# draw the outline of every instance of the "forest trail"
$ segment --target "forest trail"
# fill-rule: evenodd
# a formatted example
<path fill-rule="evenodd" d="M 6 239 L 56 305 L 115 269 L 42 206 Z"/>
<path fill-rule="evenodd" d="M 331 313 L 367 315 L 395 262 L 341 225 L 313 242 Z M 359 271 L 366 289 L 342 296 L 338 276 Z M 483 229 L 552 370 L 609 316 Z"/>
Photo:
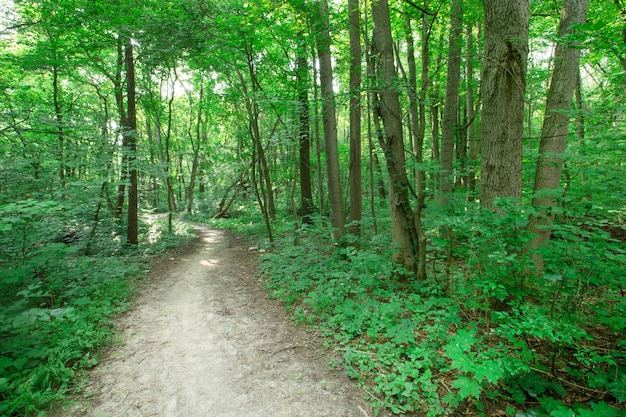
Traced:
<path fill-rule="evenodd" d="M 85 389 L 84 395 L 72 409 L 62 414 L 77 417 L 149 417 L 289 417 L 304 416 L 361 417 L 374 415 L 353 382 L 347 378 L 341 366 L 334 368 L 330 366 L 331 359 L 320 346 L 319 337 L 293 325 L 285 316 L 283 307 L 276 302 L 266 299 L 266 292 L 254 274 L 259 254 L 251 251 L 242 239 L 228 232 L 197 226 L 199 238 L 191 245 L 156 266 L 149 281 L 143 285 L 133 306 L 120 320 L 123 343 L 115 348 L 91 374 L 91 381 Z"/>

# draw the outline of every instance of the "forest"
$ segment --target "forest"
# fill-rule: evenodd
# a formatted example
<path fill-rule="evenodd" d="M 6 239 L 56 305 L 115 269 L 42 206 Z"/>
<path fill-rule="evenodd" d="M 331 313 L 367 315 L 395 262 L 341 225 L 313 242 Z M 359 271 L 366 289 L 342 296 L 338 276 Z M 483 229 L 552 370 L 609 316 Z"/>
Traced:
<path fill-rule="evenodd" d="M 53 405 L 79 391 L 87 370 L 97 365 L 100 349 L 115 343 L 113 318 L 128 308 L 136 284 L 147 273 L 149 261 L 193 238 L 189 220 L 234 230 L 254 241 L 263 252 L 260 268 L 269 296 L 284 302 L 286 314 L 299 324 L 322 331 L 326 347 L 340 353 L 345 369 L 376 409 L 399 415 L 431 416 L 588 417 L 626 416 L 626 1 L 618 0 L 506 0 L 167 0 L 0 0 L 0 416 L 46 416 Z"/>

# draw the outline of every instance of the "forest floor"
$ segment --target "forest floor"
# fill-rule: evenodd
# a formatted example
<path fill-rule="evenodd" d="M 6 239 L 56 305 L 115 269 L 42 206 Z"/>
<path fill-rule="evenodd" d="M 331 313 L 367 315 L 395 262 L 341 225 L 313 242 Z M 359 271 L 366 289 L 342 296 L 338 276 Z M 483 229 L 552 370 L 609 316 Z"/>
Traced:
<path fill-rule="evenodd" d="M 285 315 L 283 305 L 267 298 L 267 292 L 257 277 L 258 254 L 241 238 L 227 231 L 195 226 L 200 236 L 191 244 L 179 249 L 155 265 L 147 281 L 142 283 L 132 307 L 118 321 L 122 341 L 105 354 L 72 406 L 62 411 L 58 416 L 87 417 L 155 416 L 172 417 L 288 417 L 303 416 L 362 417 L 374 415 L 363 394 L 345 374 L 340 360 L 323 349 L 321 336 L 303 328 L 294 326 Z"/>

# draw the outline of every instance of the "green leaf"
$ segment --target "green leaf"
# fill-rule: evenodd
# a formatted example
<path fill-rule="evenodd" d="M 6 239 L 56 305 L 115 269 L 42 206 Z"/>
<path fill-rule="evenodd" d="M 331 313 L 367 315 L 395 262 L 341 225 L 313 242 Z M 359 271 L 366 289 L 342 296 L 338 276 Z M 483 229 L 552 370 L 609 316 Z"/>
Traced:
<path fill-rule="evenodd" d="M 475 337 L 477 331 L 473 330 L 460 329 L 450 340 L 447 346 L 445 347 L 446 351 L 452 353 L 453 355 L 459 352 L 467 352 L 471 351 L 472 346 L 477 340 Z"/>
<path fill-rule="evenodd" d="M 464 399 L 471 396 L 477 399 L 479 398 L 482 390 L 482 388 L 479 382 L 465 375 L 459 375 L 456 380 L 452 383 L 452 387 L 460 389 L 458 394 Z"/>
<path fill-rule="evenodd" d="M 589 415 L 586 416 L 580 412 L 580 416 L 583 417 L 601 416 L 606 417 L 616 417 L 620 414 L 618 414 L 618 409 L 611 406 L 604 402 L 598 402 L 600 403 L 591 402 L 592 411 L 587 410 Z"/>
<path fill-rule="evenodd" d="M 621 374 L 616 381 L 610 384 L 608 388 L 612 395 L 614 395 L 620 403 L 626 402 L 626 374 Z"/>
<path fill-rule="evenodd" d="M 495 384 L 502 378 L 503 374 L 501 367 L 499 362 L 494 360 L 487 360 L 482 363 L 476 365 L 474 369 L 477 381 L 481 381 L 485 378 L 490 384 Z"/>

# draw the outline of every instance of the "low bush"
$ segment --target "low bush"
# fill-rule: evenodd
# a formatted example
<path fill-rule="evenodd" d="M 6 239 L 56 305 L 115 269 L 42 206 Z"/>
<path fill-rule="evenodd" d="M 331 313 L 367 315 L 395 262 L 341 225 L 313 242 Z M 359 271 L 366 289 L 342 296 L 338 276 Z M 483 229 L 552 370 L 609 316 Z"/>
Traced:
<path fill-rule="evenodd" d="M 97 364 L 99 350 L 112 342 L 114 329 L 111 317 L 126 310 L 136 279 L 143 277 L 147 271 L 146 258 L 162 252 L 168 247 L 179 245 L 191 236 L 189 230 L 179 227 L 175 234 L 162 233 L 167 227 L 159 221 L 144 221 L 142 225 L 142 242 L 151 242 L 134 249 L 126 248 L 117 234 L 115 222 L 102 221 L 97 232 L 91 236 L 89 226 L 77 219 L 62 202 L 31 200 L 0 206 L 0 209 L 0 301 L 0 416 L 43 416 L 51 403 L 62 398 L 74 389 L 83 371 Z"/>

